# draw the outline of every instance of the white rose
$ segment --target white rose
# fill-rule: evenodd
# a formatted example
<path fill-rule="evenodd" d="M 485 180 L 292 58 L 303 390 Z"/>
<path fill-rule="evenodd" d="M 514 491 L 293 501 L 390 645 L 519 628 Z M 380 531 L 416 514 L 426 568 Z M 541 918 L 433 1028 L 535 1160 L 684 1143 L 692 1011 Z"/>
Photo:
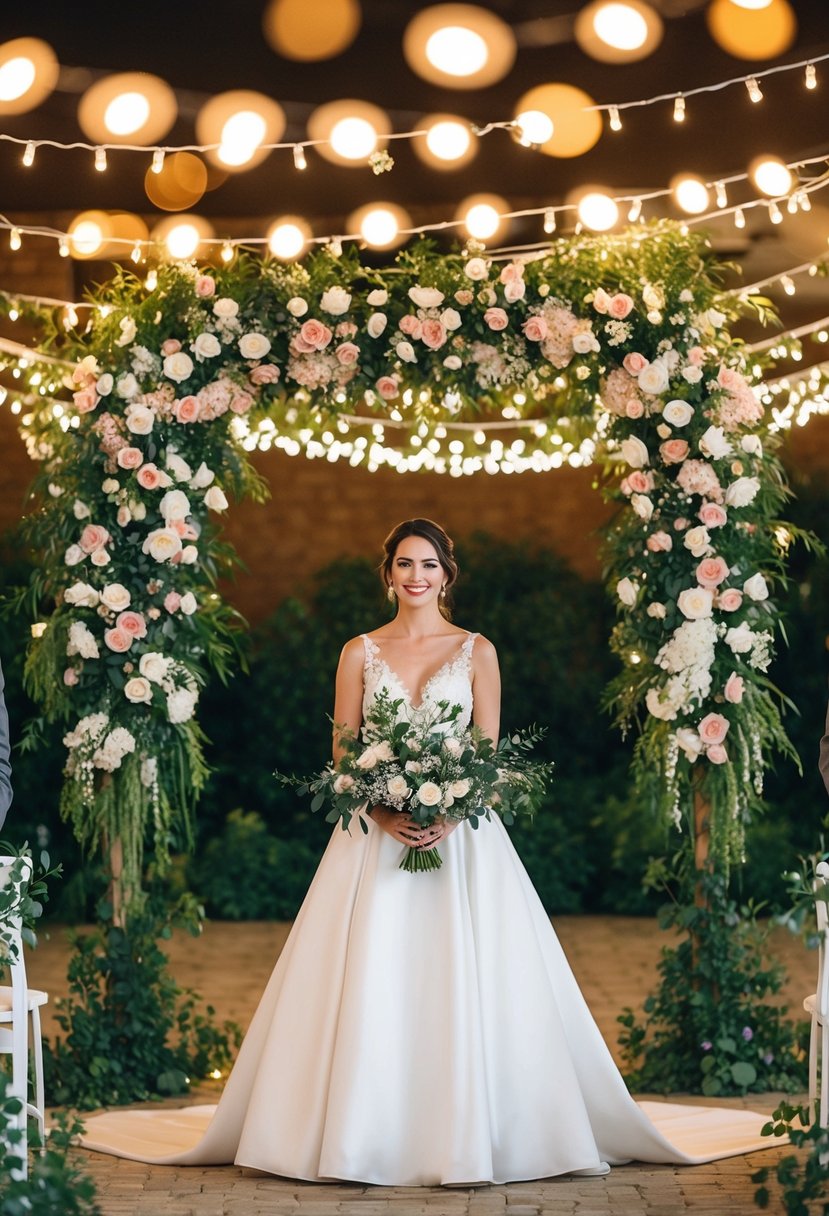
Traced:
<path fill-rule="evenodd" d="M 91 513 L 89 507 L 80 500 L 76 499 L 73 505 L 73 514 L 76 519 L 79 520 L 89 517 Z M 118 488 L 118 484 L 116 481 L 116 488 Z"/>
<path fill-rule="evenodd" d="M 181 537 L 171 528 L 162 528 L 150 532 L 143 543 L 142 551 L 158 562 L 168 561 L 178 554 L 182 552 Z"/>
<path fill-rule="evenodd" d="M 433 782 L 427 781 L 419 788 L 417 795 L 418 801 L 425 806 L 434 806 L 440 803 L 442 799 L 442 792 L 440 786 Z"/>
<path fill-rule="evenodd" d="M 468 278 L 474 281 L 482 281 L 488 277 L 488 266 L 486 261 L 482 258 L 478 257 L 474 257 L 467 262 L 464 268 L 464 272 Z"/>
<path fill-rule="evenodd" d="M 144 703 L 149 704 L 152 700 L 152 688 L 150 682 L 142 676 L 134 676 L 129 679 L 124 687 L 124 696 L 132 703 Z"/>
<path fill-rule="evenodd" d="M 671 437 L 672 433 L 671 428 L 663 423 L 657 424 L 657 433 L 661 439 L 665 440 Z"/>
<path fill-rule="evenodd" d="M 166 522 L 184 520 L 191 510 L 189 499 L 183 491 L 175 489 L 166 492 L 161 499 L 159 505 L 159 511 Z"/>
<path fill-rule="evenodd" d="M 189 481 L 193 475 L 192 470 L 185 460 L 176 453 L 168 449 L 165 461 L 165 465 L 176 481 Z"/>
<path fill-rule="evenodd" d="M 111 374 L 107 373 L 98 378 L 96 382 L 96 390 L 101 397 L 108 396 L 112 391 L 114 383 L 114 379 Z"/>
<path fill-rule="evenodd" d="M 647 495 L 639 494 L 633 494 L 630 501 L 633 510 L 636 515 L 645 522 L 649 521 L 653 514 L 653 504 L 651 500 Z"/>
<path fill-rule="evenodd" d="M 309 306 L 306 300 L 300 297 L 293 297 L 287 302 L 286 307 L 289 313 L 296 318 L 304 316 L 308 311 Z"/>
<path fill-rule="evenodd" d="M 227 499 L 224 493 L 220 487 L 213 485 L 206 492 L 204 496 L 204 503 L 207 508 L 216 511 L 221 511 L 226 510 L 229 504 Z"/>
<path fill-rule="evenodd" d="M 183 614 L 188 616 L 194 614 L 198 607 L 195 595 L 188 591 L 181 598 L 180 605 L 180 609 Z"/>
<path fill-rule="evenodd" d="M 124 611 L 131 604 L 131 594 L 125 586 L 116 582 L 117 583 L 107 584 L 100 593 L 101 602 L 111 611 L 117 613 Z"/>
<path fill-rule="evenodd" d="M 179 351 L 166 357 L 163 363 L 164 374 L 170 379 L 180 383 L 188 378 L 192 373 L 194 366 L 192 359 L 184 351 Z"/>
<path fill-rule="evenodd" d="M 682 303 L 689 303 L 693 302 L 694 296 L 691 290 L 686 288 L 681 291 L 679 295 L 679 301 Z"/>
<path fill-rule="evenodd" d="M 406 761 L 405 768 L 406 773 L 417 774 L 421 772 L 423 767 L 421 762 L 413 760 Z"/>
<path fill-rule="evenodd" d="M 657 325 L 661 323 L 662 319 L 662 313 L 658 310 L 655 309 L 648 312 L 646 315 L 647 320 L 652 324 Z"/>
<path fill-rule="evenodd" d="M 713 593 L 708 589 L 700 587 L 687 588 L 680 594 L 677 601 L 678 608 L 687 619 L 695 620 L 711 616 L 713 604 Z"/>
<path fill-rule="evenodd" d="M 664 364 L 669 373 L 672 374 L 676 369 L 680 361 L 681 357 L 679 353 L 676 349 L 669 347 L 660 354 L 660 359 Z"/>
<path fill-rule="evenodd" d="M 743 507 L 751 503 L 760 489 L 760 481 L 754 477 L 740 477 L 728 486 L 725 493 L 725 501 L 727 505 L 737 508 Z"/>
<path fill-rule="evenodd" d="M 185 565 L 195 564 L 198 559 L 198 551 L 195 545 L 192 544 L 185 547 L 181 550 L 181 562 Z"/>
<path fill-rule="evenodd" d="M 451 332 L 456 330 L 462 326 L 462 319 L 458 311 L 453 308 L 445 308 L 440 315 L 440 319 L 447 330 Z"/>
<path fill-rule="evenodd" d="M 214 301 L 212 312 L 215 316 L 224 320 L 232 319 L 236 317 L 239 310 L 239 306 L 237 302 L 227 297 L 220 297 Z"/>
<path fill-rule="evenodd" d="M 189 483 L 191 489 L 203 489 L 210 485 L 215 479 L 215 473 L 211 470 L 202 462 Z"/>
<path fill-rule="evenodd" d="M 662 412 L 662 416 L 665 422 L 669 423 L 675 427 L 682 427 L 688 424 L 694 414 L 694 410 L 686 401 L 676 399 L 667 402 Z"/>
<path fill-rule="evenodd" d="M 676 742 L 685 755 L 688 760 L 693 763 L 698 757 L 702 750 L 702 743 L 698 733 L 692 728 L 684 727 L 678 729 L 675 733 Z"/>
<path fill-rule="evenodd" d="M 139 670 L 142 676 L 153 683 L 161 684 L 166 677 L 171 663 L 170 659 L 158 652 L 148 652 L 141 656 L 139 663 Z"/>
<path fill-rule="evenodd" d="M 386 305 L 388 301 L 388 291 L 381 288 L 371 290 L 371 292 L 366 297 L 368 305 L 374 308 L 378 307 L 382 307 Z"/>
<path fill-rule="evenodd" d="M 351 303 L 351 294 L 339 286 L 334 286 L 323 292 L 320 303 L 322 310 L 333 316 L 339 316 L 348 311 Z"/>
<path fill-rule="evenodd" d="M 67 656 L 78 654 L 83 658 L 100 658 L 98 643 L 92 633 L 83 622 L 75 621 L 70 625 L 66 649 Z"/>
<path fill-rule="evenodd" d="M 443 366 L 450 370 L 459 370 L 462 366 L 462 361 L 460 357 L 456 355 L 448 355 L 443 361 Z"/>
<path fill-rule="evenodd" d="M 169 721 L 174 724 L 186 722 L 193 716 L 198 694 L 188 689 L 179 689 L 168 694 L 166 699 Z"/>
<path fill-rule="evenodd" d="M 703 370 L 699 367 L 695 365 L 688 365 L 681 370 L 682 377 L 690 384 L 696 384 L 703 378 Z"/>
<path fill-rule="evenodd" d="M 126 415 L 126 424 L 129 431 L 134 434 L 144 435 L 149 434 L 153 427 L 155 418 L 153 411 L 144 405 L 133 404 L 128 407 Z"/>
<path fill-rule="evenodd" d="M 354 784 L 354 778 L 348 774 L 339 774 L 335 779 L 333 786 L 334 794 L 341 794 L 347 792 Z"/>
<path fill-rule="evenodd" d="M 471 786 L 471 782 L 467 779 L 460 779 L 451 783 L 449 787 L 449 792 L 453 799 L 459 799 L 464 797 L 469 793 Z"/>
<path fill-rule="evenodd" d="M 378 758 L 374 746 L 369 746 L 357 757 L 356 762 L 357 767 L 364 771 L 368 771 L 377 766 Z"/>
<path fill-rule="evenodd" d="M 128 400 L 136 395 L 139 391 L 139 386 L 136 377 L 131 373 L 126 373 L 118 378 L 115 388 L 116 394 L 124 400 Z"/>
<path fill-rule="evenodd" d="M 116 493 L 120 488 L 120 484 L 116 478 L 106 478 L 102 483 L 102 492 L 107 495 Z M 82 518 L 82 516 L 77 516 L 78 518 Z"/>
<path fill-rule="evenodd" d="M 109 564 L 111 559 L 109 553 L 103 548 L 99 548 L 93 552 L 90 556 L 91 563 L 99 568 Z"/>
<path fill-rule="evenodd" d="M 78 581 L 67 589 L 64 593 L 64 599 L 66 603 L 80 607 L 88 607 L 93 608 L 97 606 L 99 601 L 99 593 L 90 585 L 86 583 Z"/>
<path fill-rule="evenodd" d="M 395 799 L 404 799 L 410 791 L 410 787 L 403 776 L 398 775 L 387 780 L 386 787 L 390 796 Z"/>
<path fill-rule="evenodd" d="M 421 287 L 419 284 L 409 289 L 408 296 L 417 307 L 423 309 L 436 308 L 440 306 L 444 299 L 444 294 L 435 288 Z"/>
<path fill-rule="evenodd" d="M 572 342 L 573 349 L 575 353 L 582 354 L 600 350 L 600 345 L 592 331 L 582 331 L 573 335 Z"/>
<path fill-rule="evenodd" d="M 617 594 L 621 602 L 628 607 L 632 607 L 636 601 L 639 589 L 638 584 L 626 577 L 617 582 L 616 589 Z"/>
<path fill-rule="evenodd" d="M 757 435 L 751 434 L 744 436 L 741 441 L 741 448 L 746 454 L 753 455 L 759 458 L 762 457 L 763 450 L 761 441 Z"/>
<path fill-rule="evenodd" d="M 221 352 L 221 345 L 214 334 L 207 332 L 203 332 L 199 334 L 191 345 L 191 347 L 198 361 L 218 356 Z"/>
<path fill-rule="evenodd" d="M 660 602 L 655 601 L 648 605 L 646 612 L 648 616 L 654 619 L 664 619 L 666 615 L 666 608 L 664 604 Z"/>
<path fill-rule="evenodd" d="M 647 446 L 636 436 L 631 436 L 622 441 L 620 448 L 621 455 L 628 465 L 634 468 L 641 468 L 649 463 L 649 454 Z"/>
<path fill-rule="evenodd" d="M 758 602 L 765 601 L 769 595 L 769 590 L 768 585 L 762 573 L 757 572 L 743 583 L 743 593 L 753 601 Z"/>
<path fill-rule="evenodd" d="M 524 298 L 526 291 L 526 285 L 522 279 L 516 279 L 505 284 L 504 289 L 504 296 L 507 303 L 514 303 Z"/>
<path fill-rule="evenodd" d="M 731 443 L 725 437 L 724 428 L 711 425 L 699 439 L 699 449 L 707 456 L 713 459 L 720 459 L 730 455 L 733 450 Z"/>
<path fill-rule="evenodd" d="M 238 345 L 240 353 L 244 359 L 257 360 L 264 358 L 271 349 L 271 342 L 265 335 L 255 332 L 251 332 L 242 336 L 239 340 Z"/>
<path fill-rule="evenodd" d="M 146 517 L 147 512 L 146 507 L 143 503 L 135 503 L 131 502 L 129 505 L 133 519 L 137 521 L 143 521 Z"/>
<path fill-rule="evenodd" d="M 134 320 L 130 317 L 125 317 L 120 322 L 119 327 L 121 332 L 119 337 L 116 341 L 116 345 L 123 347 L 132 343 L 136 335 L 136 325 Z"/>
<path fill-rule="evenodd" d="M 85 554 L 78 544 L 72 544 L 65 550 L 64 561 L 67 566 L 73 566 L 84 560 Z"/>
<path fill-rule="evenodd" d="M 709 550 L 710 544 L 710 535 L 707 529 L 703 525 L 699 525 L 687 530 L 683 537 L 683 545 L 696 557 L 702 557 L 706 555 Z"/>
<path fill-rule="evenodd" d="M 676 717 L 677 712 L 677 708 L 669 697 L 663 700 L 659 689 L 651 688 L 646 695 L 646 706 L 651 715 L 661 720 L 667 721 L 672 720 Z"/>
<path fill-rule="evenodd" d="M 648 309 L 661 309 L 664 305 L 665 300 L 662 289 L 651 284 L 646 284 L 643 289 L 642 296 L 643 301 Z"/>
<path fill-rule="evenodd" d="M 375 339 L 381 336 L 387 327 L 387 317 L 384 313 L 374 312 L 369 318 L 367 324 L 367 331 L 370 337 Z"/>
<path fill-rule="evenodd" d="M 637 378 L 638 387 L 644 392 L 650 395 L 657 395 L 663 392 L 668 388 L 669 380 L 668 372 L 664 363 L 657 359 L 642 369 Z"/>
<path fill-rule="evenodd" d="M 407 341 L 401 341 L 396 344 L 395 349 L 396 353 L 401 360 L 408 362 L 416 362 L 416 356 L 412 344 Z"/>
<path fill-rule="evenodd" d="M 741 654 L 748 653 L 752 648 L 755 636 L 752 630 L 744 623 L 728 629 L 725 636 L 725 641 L 734 654 Z"/>

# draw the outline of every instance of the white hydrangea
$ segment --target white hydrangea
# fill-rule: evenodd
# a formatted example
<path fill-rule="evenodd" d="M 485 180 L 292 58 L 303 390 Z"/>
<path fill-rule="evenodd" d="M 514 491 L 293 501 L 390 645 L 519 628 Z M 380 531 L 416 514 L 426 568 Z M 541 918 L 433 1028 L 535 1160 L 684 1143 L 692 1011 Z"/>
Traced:
<path fill-rule="evenodd" d="M 93 753 L 92 761 L 95 766 L 103 770 L 111 772 L 120 767 L 122 761 L 125 755 L 135 750 L 136 742 L 134 737 L 125 727 L 116 727 L 105 738 L 102 745 Z"/>
<path fill-rule="evenodd" d="M 97 640 L 86 625 L 81 621 L 71 623 L 66 648 L 67 656 L 78 654 L 85 659 L 95 659 L 100 657 L 100 653 Z"/>
<path fill-rule="evenodd" d="M 107 727 L 109 719 L 107 714 L 99 712 L 86 716 L 79 721 L 73 730 L 63 737 L 63 744 L 69 748 L 75 748 L 88 741 L 95 741 Z"/>
<path fill-rule="evenodd" d="M 186 688 L 180 688 L 168 693 L 166 701 L 169 721 L 174 724 L 180 724 L 188 721 L 193 715 L 198 697 L 197 691 Z"/>

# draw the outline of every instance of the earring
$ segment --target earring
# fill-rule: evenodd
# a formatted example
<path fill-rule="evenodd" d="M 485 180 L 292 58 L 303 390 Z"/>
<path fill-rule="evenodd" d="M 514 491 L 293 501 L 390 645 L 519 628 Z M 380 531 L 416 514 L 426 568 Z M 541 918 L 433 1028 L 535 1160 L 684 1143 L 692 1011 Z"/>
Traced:
<path fill-rule="evenodd" d="M 396 597 L 395 592 L 393 587 L 390 583 L 387 588 L 387 598 L 390 603 L 394 602 Z"/>
<path fill-rule="evenodd" d="M 443 584 L 440 594 L 440 598 L 445 599 L 446 595 L 446 584 Z"/>

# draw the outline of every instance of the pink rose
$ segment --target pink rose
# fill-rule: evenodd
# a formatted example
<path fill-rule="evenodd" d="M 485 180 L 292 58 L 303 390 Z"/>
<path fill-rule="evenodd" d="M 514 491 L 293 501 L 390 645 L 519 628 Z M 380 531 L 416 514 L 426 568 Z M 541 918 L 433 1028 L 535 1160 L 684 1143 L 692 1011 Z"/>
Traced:
<path fill-rule="evenodd" d="M 117 653 L 123 653 L 130 649 L 133 639 L 133 635 L 122 629 L 116 627 L 105 631 L 104 636 L 105 644 L 113 651 Z"/>
<path fill-rule="evenodd" d="M 508 303 L 514 303 L 523 298 L 526 291 L 526 286 L 522 280 L 517 280 L 512 282 L 507 283 L 504 289 L 504 294 L 505 298 Z"/>
<path fill-rule="evenodd" d="M 631 492 L 640 494 L 649 493 L 653 488 L 653 479 L 652 474 L 643 472 L 642 470 L 634 470 L 628 476 L 627 481 Z"/>
<path fill-rule="evenodd" d="M 738 372 L 725 366 L 721 366 L 718 373 L 717 381 L 720 386 L 728 391 L 737 391 L 745 386 L 745 380 Z"/>
<path fill-rule="evenodd" d="M 79 678 L 78 674 L 75 668 L 66 668 L 63 674 L 63 681 L 66 686 L 70 687 L 78 684 Z"/>
<path fill-rule="evenodd" d="M 644 404 L 637 398 L 631 398 L 625 402 L 625 414 L 628 418 L 635 419 L 641 418 L 644 413 Z"/>
<path fill-rule="evenodd" d="M 623 368 L 632 376 L 638 376 L 643 369 L 648 366 L 648 361 L 641 353 L 635 352 L 630 352 L 623 358 Z"/>
<path fill-rule="evenodd" d="M 161 474 L 157 467 L 154 463 L 146 463 L 140 468 L 136 474 L 136 479 L 141 487 L 147 490 L 154 490 L 158 488 L 161 482 Z"/>
<path fill-rule="evenodd" d="M 685 460 L 689 453 L 689 445 L 687 441 L 683 439 L 671 439 L 660 444 L 660 451 L 663 460 L 665 464 L 681 463 Z"/>
<path fill-rule="evenodd" d="M 200 275 L 196 277 L 195 286 L 196 295 L 201 298 L 209 298 L 214 295 L 216 286 L 215 281 L 212 276 L 206 275 Z"/>
<path fill-rule="evenodd" d="M 131 446 L 127 446 L 119 449 L 116 456 L 116 460 L 119 467 L 126 470 L 134 469 L 139 467 L 143 460 L 143 455 L 140 449 Z"/>
<path fill-rule="evenodd" d="M 736 673 L 732 672 L 725 684 L 723 693 L 725 700 L 733 704 L 738 704 L 742 701 L 744 690 L 744 679 Z"/>
<path fill-rule="evenodd" d="M 660 530 L 653 533 L 647 538 L 646 545 L 647 549 L 652 552 L 666 552 L 671 550 L 673 546 L 672 536 L 663 530 Z"/>
<path fill-rule="evenodd" d="M 147 630 L 146 623 L 142 614 L 131 610 L 120 612 L 116 619 L 116 630 L 120 630 L 134 638 L 142 638 L 146 636 Z"/>
<path fill-rule="evenodd" d="M 309 319 L 303 323 L 300 329 L 300 338 L 313 350 L 322 350 L 329 345 L 332 339 L 332 330 L 317 319 Z"/>
<path fill-rule="evenodd" d="M 709 761 L 715 764 L 721 764 L 726 763 L 728 758 L 726 750 L 721 744 L 715 744 L 708 747 L 706 754 Z"/>
<path fill-rule="evenodd" d="M 708 528 L 724 526 L 727 521 L 727 512 L 723 507 L 718 504 L 704 501 L 698 513 L 698 517 L 703 524 Z"/>
<path fill-rule="evenodd" d="M 445 344 L 447 336 L 447 331 L 445 325 L 440 321 L 436 319 L 427 319 L 422 324 L 422 340 L 425 346 L 433 350 L 437 350 Z"/>
<path fill-rule="evenodd" d="M 529 316 L 523 323 L 522 328 L 527 340 L 535 342 L 541 342 L 547 337 L 548 331 L 548 326 L 546 320 L 540 315 Z"/>
<path fill-rule="evenodd" d="M 336 327 L 335 333 L 339 337 L 350 338 L 357 334 L 358 329 L 357 325 L 351 321 L 344 321 L 339 323 Z"/>
<path fill-rule="evenodd" d="M 524 272 L 524 263 L 512 262 L 505 265 L 500 272 L 499 279 L 502 284 L 506 284 L 515 283 L 523 280 Z"/>
<path fill-rule="evenodd" d="M 195 396 L 190 395 L 175 401 L 173 405 L 173 413 L 178 422 L 186 424 L 194 422 L 198 420 L 201 409 L 201 404 Z"/>
<path fill-rule="evenodd" d="M 611 298 L 607 292 L 602 288 L 598 288 L 594 294 L 593 302 L 593 306 L 596 311 L 603 315 L 607 314 Z"/>
<path fill-rule="evenodd" d="M 729 588 L 722 591 L 718 596 L 716 600 L 716 607 L 722 611 L 729 612 L 733 612 L 740 608 L 743 596 L 741 591 L 735 588 Z"/>
<path fill-rule="evenodd" d="M 710 589 L 714 589 L 727 578 L 730 572 L 729 567 L 722 557 L 709 557 L 702 560 L 696 568 L 696 575 L 699 585 Z"/>
<path fill-rule="evenodd" d="M 417 340 L 421 337 L 422 329 L 422 323 L 414 314 L 406 314 L 401 319 L 399 323 L 399 327 L 402 333 Z"/>
<path fill-rule="evenodd" d="M 125 505 L 121 505 L 118 509 L 117 514 L 117 522 L 120 527 L 124 527 L 128 526 L 132 519 L 132 515 L 129 507 Z"/>
<path fill-rule="evenodd" d="M 507 327 L 508 323 L 508 316 L 505 310 L 499 307 L 489 307 L 484 314 L 484 321 L 491 331 L 501 331 Z"/>
<path fill-rule="evenodd" d="M 94 386 L 91 385 L 73 393 L 73 399 L 75 407 L 79 414 L 83 414 L 94 410 L 100 399 Z"/>
<path fill-rule="evenodd" d="M 194 540 L 198 539 L 198 534 L 195 530 L 192 525 L 181 519 L 167 520 L 166 527 L 174 531 L 184 540 Z"/>
<path fill-rule="evenodd" d="M 376 383 L 376 389 L 380 396 L 385 400 L 392 400 L 399 396 L 399 390 L 397 378 L 390 376 L 381 376 Z"/>
<path fill-rule="evenodd" d="M 252 395 L 244 391 L 235 391 L 230 401 L 229 406 L 230 410 L 237 415 L 241 415 L 247 412 L 254 403 L 254 399 Z"/>
<path fill-rule="evenodd" d="M 627 317 L 634 307 L 634 300 L 628 295 L 623 293 L 619 293 L 611 297 L 609 302 L 607 311 L 610 316 L 616 319 L 623 319 Z"/>
<path fill-rule="evenodd" d="M 723 715 L 716 713 L 709 713 L 700 722 L 697 729 L 702 742 L 707 745 L 717 745 L 722 743 L 729 729 L 730 723 Z"/>
<path fill-rule="evenodd" d="M 467 306 L 473 302 L 474 294 L 470 289 L 462 289 L 455 292 L 454 295 L 456 302 L 463 306 Z"/>
<path fill-rule="evenodd" d="M 682 531 L 686 529 L 689 525 L 689 520 L 683 517 L 678 517 L 674 522 L 674 529 L 678 531 Z"/>
<path fill-rule="evenodd" d="M 179 340 L 172 338 L 167 338 L 161 345 L 161 352 L 165 357 L 177 353 L 181 350 L 181 343 Z"/>
<path fill-rule="evenodd" d="M 89 554 L 107 544 L 111 538 L 108 532 L 102 527 L 98 525 L 90 524 L 84 528 L 78 543 L 84 553 Z"/>
<path fill-rule="evenodd" d="M 249 379 L 252 384 L 257 385 L 276 383 L 280 377 L 280 368 L 273 364 L 263 364 L 253 368 L 249 374 Z"/>
<path fill-rule="evenodd" d="M 289 344 L 290 353 L 294 355 L 299 355 L 313 352 L 317 348 L 303 339 L 302 335 L 298 333 L 294 335 Z"/>
<path fill-rule="evenodd" d="M 351 342 L 343 342 L 335 348 L 336 357 L 339 363 L 344 366 L 348 366 L 354 364 L 360 355 L 360 350 L 358 346 Z"/>
<path fill-rule="evenodd" d="M 181 597 L 179 593 L 175 591 L 170 591 L 166 596 L 164 600 L 164 607 L 168 613 L 172 614 L 179 610 L 181 602 Z"/>
<path fill-rule="evenodd" d="M 687 356 L 689 363 L 694 366 L 700 366 L 704 361 L 705 357 L 705 353 L 702 347 L 698 346 L 693 346 L 688 351 Z"/>

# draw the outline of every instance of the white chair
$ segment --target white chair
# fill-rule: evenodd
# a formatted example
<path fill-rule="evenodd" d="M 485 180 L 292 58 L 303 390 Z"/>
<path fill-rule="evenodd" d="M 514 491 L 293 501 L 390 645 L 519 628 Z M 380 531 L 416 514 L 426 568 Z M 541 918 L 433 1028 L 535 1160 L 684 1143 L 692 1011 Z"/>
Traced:
<path fill-rule="evenodd" d="M 803 1006 L 805 1011 L 811 1015 L 811 1027 L 809 1057 L 809 1110 L 810 1122 L 814 1117 L 816 1100 L 820 1099 L 819 1124 L 823 1127 L 829 1126 L 829 961 L 827 957 L 827 927 L 829 923 L 829 906 L 824 898 L 818 898 L 816 902 L 816 916 L 819 939 L 818 948 L 818 976 L 816 992 L 804 999 Z M 829 881 L 829 863 L 821 862 L 816 866 L 815 892 L 826 894 Z"/>
<path fill-rule="evenodd" d="M 36 1119 L 42 1145 L 45 1137 L 45 1114 L 41 1028 L 39 1009 L 48 1002 L 48 994 L 42 991 L 28 988 L 21 932 L 21 919 L 18 915 L 6 922 L 3 927 L 16 946 L 16 951 L 4 961 L 10 973 L 11 985 L 0 987 L 0 1051 L 12 1055 L 12 1080 L 10 1093 L 21 1100 L 23 1108 L 18 1118 L 18 1126 L 23 1130 L 25 1143 L 29 1117 Z M 5 887 L 11 879 L 13 864 L 18 860 L 14 857 L 0 856 L 0 888 Z M 31 1023 L 34 1082 L 34 1102 L 29 1101 L 28 1071 L 29 1067 L 29 1019 Z M 31 873 L 31 861 L 24 858 L 24 868 Z"/>

